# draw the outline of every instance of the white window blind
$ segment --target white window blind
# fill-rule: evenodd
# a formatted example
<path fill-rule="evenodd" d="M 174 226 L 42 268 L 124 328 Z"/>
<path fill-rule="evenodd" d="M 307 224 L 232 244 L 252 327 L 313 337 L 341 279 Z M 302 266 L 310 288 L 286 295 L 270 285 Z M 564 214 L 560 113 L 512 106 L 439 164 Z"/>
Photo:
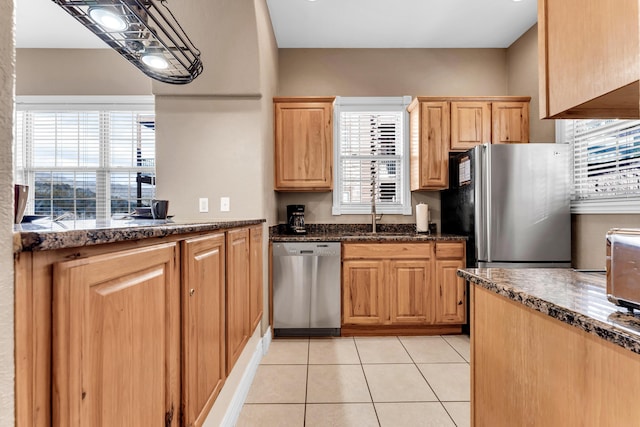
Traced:
<path fill-rule="evenodd" d="M 351 98 L 338 100 L 337 110 L 336 183 L 334 190 L 333 214 L 370 213 L 374 202 L 377 213 L 411 214 L 411 210 L 408 186 L 408 171 L 406 123 L 406 105 L 403 98 L 377 98 L 373 103 L 367 98 Z"/>
<path fill-rule="evenodd" d="M 572 212 L 577 213 L 599 212 L 604 213 L 640 212 L 640 121 L 628 120 L 598 119 L 600 120 L 563 120 L 564 134 L 565 140 L 573 145 L 573 177 Z"/>
<path fill-rule="evenodd" d="M 142 206 L 155 196 L 155 135 L 154 115 L 152 111 L 125 111 L 92 110 L 65 105 L 67 109 L 31 106 L 18 109 L 16 121 L 15 182 L 30 185 L 30 197 L 26 213 L 56 217 L 63 215 L 78 219 L 105 219 L 116 213 L 130 212 L 137 206 Z"/>

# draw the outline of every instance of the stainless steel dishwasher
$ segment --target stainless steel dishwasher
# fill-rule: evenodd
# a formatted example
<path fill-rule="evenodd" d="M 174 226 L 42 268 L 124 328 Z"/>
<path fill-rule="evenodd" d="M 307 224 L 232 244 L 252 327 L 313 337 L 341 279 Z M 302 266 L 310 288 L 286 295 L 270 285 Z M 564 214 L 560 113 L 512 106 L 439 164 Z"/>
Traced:
<path fill-rule="evenodd" d="M 273 244 L 272 249 L 273 277 L 273 308 L 274 336 L 339 336 L 341 319 L 340 252 L 340 242 L 287 242 Z"/>

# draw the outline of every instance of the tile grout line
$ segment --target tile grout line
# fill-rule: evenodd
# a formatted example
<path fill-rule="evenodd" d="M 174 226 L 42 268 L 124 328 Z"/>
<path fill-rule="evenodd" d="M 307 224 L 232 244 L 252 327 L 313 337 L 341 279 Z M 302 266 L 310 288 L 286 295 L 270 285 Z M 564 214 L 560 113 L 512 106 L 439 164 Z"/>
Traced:
<path fill-rule="evenodd" d="M 369 382 L 367 378 L 367 376 L 364 370 L 364 364 L 362 363 L 362 359 L 360 355 L 360 350 L 359 352 L 357 342 L 354 336 L 353 339 L 354 343 L 360 364 L 361 370 L 363 374 L 371 400 L 371 403 L 373 407 L 377 422 L 378 422 L 378 426 L 381 427 L 381 423 L 375 403 L 372 396 L 371 387 L 369 386 Z"/>
<path fill-rule="evenodd" d="M 457 424 L 438 395 L 433 388 L 429 382 L 426 378 L 424 374 L 420 369 L 411 354 L 405 346 L 401 339 L 399 339 L 403 347 L 413 362 L 415 367 L 423 378 L 441 406 L 447 414 L 454 425 L 457 427 Z M 442 337 L 442 335 L 438 335 L 439 337 L 450 345 L 447 340 Z M 464 360 L 466 360 L 457 352 L 454 347 L 454 351 Z"/>
<path fill-rule="evenodd" d="M 310 355 L 310 350 L 311 338 L 309 337 L 307 341 L 307 358 L 306 373 L 305 396 L 304 402 L 303 421 L 303 427 L 307 426 L 306 425 L 307 402 L 308 398 L 309 382 L 309 377 Z"/>

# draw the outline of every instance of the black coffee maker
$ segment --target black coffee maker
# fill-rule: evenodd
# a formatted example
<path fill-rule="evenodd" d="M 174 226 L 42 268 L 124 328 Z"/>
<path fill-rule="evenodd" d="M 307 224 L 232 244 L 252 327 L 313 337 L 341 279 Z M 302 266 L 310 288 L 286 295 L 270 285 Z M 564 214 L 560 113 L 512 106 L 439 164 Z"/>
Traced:
<path fill-rule="evenodd" d="M 305 234 L 306 232 L 304 220 L 304 213 L 305 205 L 287 205 L 287 232 L 290 234 Z"/>

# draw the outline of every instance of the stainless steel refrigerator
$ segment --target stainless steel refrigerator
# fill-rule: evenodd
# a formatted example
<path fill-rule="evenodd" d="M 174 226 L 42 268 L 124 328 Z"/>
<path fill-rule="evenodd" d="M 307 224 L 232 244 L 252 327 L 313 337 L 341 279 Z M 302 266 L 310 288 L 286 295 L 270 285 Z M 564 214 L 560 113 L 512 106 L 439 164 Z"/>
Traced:
<path fill-rule="evenodd" d="M 467 235 L 467 267 L 569 267 L 571 258 L 570 176 L 568 145 L 551 143 L 532 143 L 527 144 L 483 144 L 463 153 L 452 153 L 449 160 L 450 181 L 448 190 L 442 192 L 442 232 Z"/>

